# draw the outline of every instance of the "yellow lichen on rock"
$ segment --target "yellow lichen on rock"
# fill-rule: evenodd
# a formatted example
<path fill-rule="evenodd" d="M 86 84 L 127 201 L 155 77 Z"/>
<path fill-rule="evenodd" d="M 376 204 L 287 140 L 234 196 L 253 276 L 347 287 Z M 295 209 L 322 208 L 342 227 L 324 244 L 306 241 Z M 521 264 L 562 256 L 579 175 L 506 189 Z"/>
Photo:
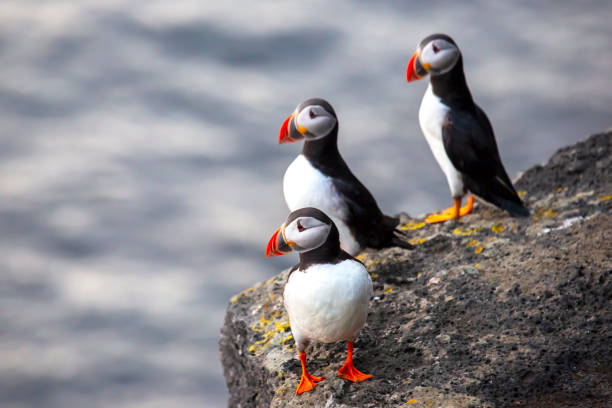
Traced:
<path fill-rule="evenodd" d="M 407 223 L 401 226 L 400 228 L 403 230 L 414 230 L 423 228 L 427 224 L 424 222 L 419 222 L 412 220 Z"/>
<path fill-rule="evenodd" d="M 456 228 L 453 230 L 453 234 L 458 235 L 464 236 L 468 236 L 480 231 L 484 228 L 482 227 L 477 227 L 473 228 L 465 230 L 461 230 L 460 228 Z"/>
<path fill-rule="evenodd" d="M 239 294 L 231 298 L 231 303 L 234 304 L 242 297 L 247 295 L 249 293 L 255 291 L 255 288 L 251 287 L 243 291 Z"/>
<path fill-rule="evenodd" d="M 263 338 L 255 342 L 248 348 L 249 352 L 256 354 L 264 350 L 271 345 L 275 343 L 273 341 L 277 334 L 285 332 L 290 326 L 288 320 L 279 322 L 277 321 L 271 322 L 272 324 L 265 327 L 262 332 L 263 334 Z M 276 343 L 281 345 L 281 340 Z M 282 339 L 287 341 L 289 339 Z M 266 323 L 270 323 L 267 320 Z"/>
<path fill-rule="evenodd" d="M 483 250 L 484 249 L 481 242 L 476 240 L 472 240 L 466 244 L 466 247 L 470 248 L 471 247 L 476 247 L 474 251 L 477 254 L 481 253 Z"/>
<path fill-rule="evenodd" d="M 408 242 L 413 245 L 418 245 L 422 244 L 427 241 L 427 238 L 413 238 L 415 239 L 410 239 Z"/>
<path fill-rule="evenodd" d="M 282 334 L 285 333 L 290 326 L 288 316 L 284 310 L 278 308 L 279 303 L 276 300 L 276 295 L 270 294 L 262 306 L 262 313 L 258 320 L 253 323 L 249 329 L 261 335 L 261 339 L 256 341 L 248 347 L 248 351 L 252 353 L 257 354 L 274 344 L 279 345 L 284 345 L 289 340 L 290 336 L 281 337 Z"/>
<path fill-rule="evenodd" d="M 533 219 L 536 221 L 543 218 L 554 218 L 558 216 L 558 213 L 554 212 L 553 212 L 551 207 L 540 207 L 533 216 Z"/>
<path fill-rule="evenodd" d="M 600 198 L 599 196 L 598 201 L 602 202 L 611 200 L 612 199 L 612 195 L 606 195 L 601 197 Z"/>
<path fill-rule="evenodd" d="M 503 224 L 499 223 L 492 225 L 492 231 L 497 234 L 497 233 L 502 232 L 505 230 Z"/>

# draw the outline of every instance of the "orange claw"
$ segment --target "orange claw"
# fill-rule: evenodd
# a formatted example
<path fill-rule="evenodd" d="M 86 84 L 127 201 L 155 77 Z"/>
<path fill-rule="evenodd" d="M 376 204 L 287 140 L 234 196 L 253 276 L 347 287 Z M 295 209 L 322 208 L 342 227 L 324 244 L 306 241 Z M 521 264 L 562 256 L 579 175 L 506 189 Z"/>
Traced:
<path fill-rule="evenodd" d="M 302 373 L 301 380 L 295 393 L 299 395 L 305 392 L 313 390 L 318 384 L 317 383 L 324 380 L 326 377 L 319 377 L 313 376 L 309 374 L 306 368 L 306 352 L 299 352 L 300 357 L 302 369 Z"/>
<path fill-rule="evenodd" d="M 347 380 L 358 383 L 367 379 L 372 378 L 372 375 L 363 373 L 358 370 L 354 367 L 352 359 L 353 349 L 353 343 L 349 340 L 347 347 L 347 356 L 346 360 L 344 364 L 338 371 L 338 376 Z"/>
<path fill-rule="evenodd" d="M 454 219 L 457 219 L 462 216 L 469 214 L 472 210 L 474 201 L 474 197 L 470 195 L 465 206 L 460 208 L 461 202 L 461 198 L 454 198 L 454 207 L 450 207 L 437 214 L 432 214 L 426 217 L 425 222 L 428 223 L 436 223 Z"/>

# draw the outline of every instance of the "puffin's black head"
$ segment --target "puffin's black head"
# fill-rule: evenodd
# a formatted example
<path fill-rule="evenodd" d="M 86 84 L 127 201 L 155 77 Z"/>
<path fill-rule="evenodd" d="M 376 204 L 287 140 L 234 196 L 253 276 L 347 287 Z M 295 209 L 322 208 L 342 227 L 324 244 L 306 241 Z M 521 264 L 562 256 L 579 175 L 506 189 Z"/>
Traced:
<path fill-rule="evenodd" d="M 407 82 L 421 79 L 429 73 L 433 76 L 447 73 L 455 66 L 461 55 L 460 50 L 452 38 L 445 34 L 432 34 L 421 41 L 415 53 L 409 61 L 407 69 Z"/>
<path fill-rule="evenodd" d="M 306 207 L 292 212 L 278 230 L 273 234 L 268 243 L 266 250 L 266 257 L 270 257 L 282 255 L 294 251 L 302 253 L 317 249 L 328 242 L 332 242 L 339 247 L 339 233 L 333 221 L 323 212 L 313 207 Z"/>
<path fill-rule="evenodd" d="M 333 129 L 337 126 L 337 117 L 333 108 L 327 101 L 319 98 L 313 98 L 305 101 L 298 105 L 294 112 L 285 120 L 281 127 L 279 135 L 279 143 L 286 143 L 295 142 L 304 138 L 307 140 L 316 140 L 324 137 L 331 133 Z"/>

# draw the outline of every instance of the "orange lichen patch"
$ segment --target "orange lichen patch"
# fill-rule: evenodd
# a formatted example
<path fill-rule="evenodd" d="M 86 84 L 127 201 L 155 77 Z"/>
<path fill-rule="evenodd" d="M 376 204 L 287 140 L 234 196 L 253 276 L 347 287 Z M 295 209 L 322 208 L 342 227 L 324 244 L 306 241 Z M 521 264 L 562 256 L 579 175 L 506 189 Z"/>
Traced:
<path fill-rule="evenodd" d="M 482 231 L 483 227 L 475 227 L 475 228 L 464 230 L 459 229 L 461 228 L 456 228 L 453 230 L 453 234 L 458 235 L 464 236 L 468 236 L 480 231 L 481 229 Z"/>
<path fill-rule="evenodd" d="M 568 189 L 566 188 L 557 188 L 556 192 L 559 193 L 563 192 L 564 191 Z"/>
<path fill-rule="evenodd" d="M 413 399 L 408 401 L 407 400 L 406 405 L 412 404 L 417 402 L 417 400 L 415 399 Z"/>
<path fill-rule="evenodd" d="M 611 200 L 612 199 L 612 195 L 606 195 L 601 197 L 600 198 L 599 196 L 598 201 L 602 202 Z"/>
<path fill-rule="evenodd" d="M 466 244 L 466 247 L 469 247 L 476 246 L 480 245 L 480 242 L 476 240 L 473 240 L 471 241 Z"/>
<path fill-rule="evenodd" d="M 481 247 L 477 247 L 479 248 L 476 248 L 474 252 L 477 254 L 480 254 L 483 250 L 485 248 Z"/>
<path fill-rule="evenodd" d="M 517 191 L 517 195 L 522 199 L 528 194 L 528 192 L 524 190 L 519 190 L 521 191 Z"/>
<path fill-rule="evenodd" d="M 475 268 L 479 268 L 480 266 L 479 262 L 478 264 L 477 262 L 474 266 Z"/>
<path fill-rule="evenodd" d="M 392 292 L 392 288 L 390 287 L 387 288 L 382 292 L 386 293 L 390 293 Z"/>
<path fill-rule="evenodd" d="M 405 230 L 415 230 L 423 228 L 426 224 L 425 222 L 417 222 L 412 220 L 407 223 L 401 226 L 400 229 Z"/>
<path fill-rule="evenodd" d="M 494 224 L 491 229 L 496 234 L 500 232 L 503 232 L 505 229 L 503 225 L 504 224 L 498 223 L 496 224 Z"/>
<path fill-rule="evenodd" d="M 408 242 L 413 245 L 418 245 L 422 244 L 427 241 L 427 238 L 413 238 L 415 239 L 410 239 Z"/>
<path fill-rule="evenodd" d="M 370 273 L 371 278 L 375 279 L 379 277 L 380 276 L 376 273 Z"/>

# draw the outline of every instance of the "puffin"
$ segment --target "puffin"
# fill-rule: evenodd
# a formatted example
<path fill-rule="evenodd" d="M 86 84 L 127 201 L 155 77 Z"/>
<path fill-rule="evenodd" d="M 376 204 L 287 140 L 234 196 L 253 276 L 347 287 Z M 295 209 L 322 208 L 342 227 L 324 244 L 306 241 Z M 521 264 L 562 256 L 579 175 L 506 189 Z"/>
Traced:
<path fill-rule="evenodd" d="M 337 146 L 338 130 L 338 119 L 332 105 L 321 98 L 313 98 L 300 103 L 293 113 L 289 115 L 282 125 L 279 134 L 279 143 L 284 144 L 304 140 L 302 151 L 289 166 L 284 174 L 283 185 L 284 197 L 290 212 L 305 207 L 314 207 L 324 211 L 334 222 L 339 230 L 341 246 L 353 257 L 367 247 L 378 249 L 395 246 L 411 250 L 414 246 L 407 242 L 406 236 L 397 228 L 400 219 L 383 214 L 371 193 L 353 174 L 340 154 Z"/>
<path fill-rule="evenodd" d="M 336 375 L 349 381 L 360 382 L 372 378 L 372 375 L 363 373 L 356 369 L 353 363 L 353 344 L 366 321 L 369 303 L 373 290 L 371 278 L 364 265 L 340 247 L 339 232 L 333 221 L 321 210 L 311 207 L 306 207 L 292 212 L 272 236 L 267 244 L 266 257 L 280 256 L 295 250 L 299 255 L 299 263 L 292 268 L 284 288 L 284 304 L 289 316 L 291 330 L 298 350 L 302 370 L 301 379 L 296 391 L 298 395 L 311 390 L 325 378 L 311 375 L 306 368 L 306 349 L 312 341 L 328 343 L 347 340 L 347 358 Z"/>
<path fill-rule="evenodd" d="M 421 129 L 437 162 L 445 174 L 455 205 L 437 214 L 430 215 L 424 220 L 429 223 L 441 222 L 461 217 L 471 212 L 474 201 L 474 195 L 506 211 L 513 217 L 524 217 L 529 215 L 529 211 L 517 194 L 502 164 L 492 126 L 485 112 L 474 102 L 465 78 L 461 52 L 453 39 L 445 34 L 432 34 L 423 39 L 408 64 L 406 76 L 408 82 L 419 80 L 429 74 L 430 81 L 419 108 L 419 121 Z M 465 206 L 461 207 L 463 197 L 470 192 Z"/>

